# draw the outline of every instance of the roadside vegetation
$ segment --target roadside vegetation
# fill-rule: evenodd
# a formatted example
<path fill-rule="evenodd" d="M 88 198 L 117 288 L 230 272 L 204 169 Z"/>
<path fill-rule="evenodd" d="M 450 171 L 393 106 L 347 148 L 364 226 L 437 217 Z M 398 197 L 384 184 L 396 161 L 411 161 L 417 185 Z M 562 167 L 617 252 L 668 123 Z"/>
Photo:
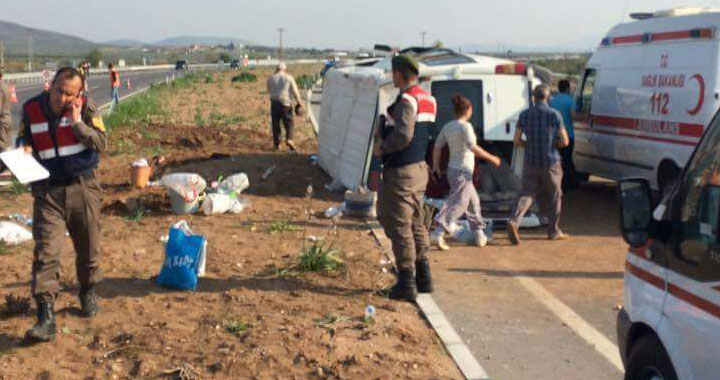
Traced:
<path fill-rule="evenodd" d="M 535 61 L 536 64 L 547 68 L 556 73 L 563 74 L 567 74 L 570 76 L 578 76 L 582 74 L 587 63 L 589 57 L 583 57 L 581 58 L 546 59 Z"/>

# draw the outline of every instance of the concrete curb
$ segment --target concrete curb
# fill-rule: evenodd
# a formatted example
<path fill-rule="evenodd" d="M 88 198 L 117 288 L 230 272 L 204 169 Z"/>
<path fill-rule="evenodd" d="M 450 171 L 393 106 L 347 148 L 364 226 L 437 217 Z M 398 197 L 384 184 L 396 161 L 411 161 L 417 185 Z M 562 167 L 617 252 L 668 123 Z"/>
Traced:
<path fill-rule="evenodd" d="M 430 294 L 421 294 L 417 296 L 416 304 L 437 334 L 443 343 L 448 352 L 462 373 L 466 380 L 490 380 L 488 375 L 456 332 Z M 377 243 L 381 246 L 384 256 L 394 265 L 391 247 L 389 240 L 384 233 L 379 224 L 368 221 L 366 223 Z"/>

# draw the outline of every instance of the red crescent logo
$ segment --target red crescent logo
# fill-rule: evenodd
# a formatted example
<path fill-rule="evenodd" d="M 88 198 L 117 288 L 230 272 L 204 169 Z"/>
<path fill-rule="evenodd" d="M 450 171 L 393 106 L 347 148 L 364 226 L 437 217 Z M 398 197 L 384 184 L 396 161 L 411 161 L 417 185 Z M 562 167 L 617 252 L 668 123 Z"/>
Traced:
<path fill-rule="evenodd" d="M 689 115 L 694 116 L 698 114 L 702 108 L 704 103 L 705 89 L 705 82 L 703 77 L 699 74 L 695 74 L 690 78 L 697 80 L 699 86 L 700 92 L 698 102 L 695 108 L 691 109 L 686 109 Z"/>

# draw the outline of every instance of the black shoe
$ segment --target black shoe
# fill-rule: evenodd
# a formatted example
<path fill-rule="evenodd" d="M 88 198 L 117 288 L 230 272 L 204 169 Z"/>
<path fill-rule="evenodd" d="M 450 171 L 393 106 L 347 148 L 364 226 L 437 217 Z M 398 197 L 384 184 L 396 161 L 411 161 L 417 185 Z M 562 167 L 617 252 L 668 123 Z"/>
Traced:
<path fill-rule="evenodd" d="M 399 300 L 403 300 L 411 302 L 414 302 L 417 296 L 417 291 L 414 273 L 410 270 L 400 270 L 398 276 L 398 281 L 390 290 L 388 295 L 390 299 Z"/>
<path fill-rule="evenodd" d="M 56 321 L 54 311 L 54 306 L 52 302 L 41 300 L 37 300 L 37 321 L 35 325 L 26 332 L 25 338 L 30 342 L 48 342 L 54 340 L 56 336 Z"/>
<path fill-rule="evenodd" d="M 81 304 L 81 316 L 87 318 L 93 317 L 98 313 L 99 309 L 97 296 L 94 290 L 92 289 L 84 292 L 81 291 L 79 296 Z"/>
<path fill-rule="evenodd" d="M 431 293 L 433 290 L 433 285 L 430 270 L 430 265 L 428 260 L 421 260 L 416 262 L 416 275 L 415 279 L 418 293 Z"/>

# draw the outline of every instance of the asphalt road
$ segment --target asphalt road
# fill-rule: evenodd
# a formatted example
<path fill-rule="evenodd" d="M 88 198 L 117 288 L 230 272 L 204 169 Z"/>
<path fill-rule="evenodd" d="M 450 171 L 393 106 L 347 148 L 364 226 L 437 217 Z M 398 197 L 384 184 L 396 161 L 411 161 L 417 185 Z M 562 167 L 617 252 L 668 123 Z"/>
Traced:
<path fill-rule="evenodd" d="M 622 368 L 616 346 L 615 323 L 618 307 L 622 302 L 623 271 L 627 247 L 619 235 L 616 212 L 615 188 L 613 183 L 597 180 L 566 196 L 563 206 L 562 229 L 572 237 L 570 241 L 550 242 L 543 230 L 521 230 L 521 246 L 511 246 L 504 228 L 495 230 L 495 241 L 486 248 L 455 246 L 448 253 L 432 252 L 433 268 L 436 290 L 432 296 L 456 331 L 492 380 L 574 380 L 578 379 L 599 380 L 622 379 Z"/>
<path fill-rule="evenodd" d="M 150 71 L 120 73 L 123 84 L 120 89 L 120 97 L 127 95 L 140 89 L 148 86 L 153 83 L 164 80 L 167 76 L 178 75 L 181 73 L 174 70 L 154 70 Z M 18 125 L 21 115 L 21 107 L 24 102 L 43 91 L 43 83 L 19 85 L 15 89 L 19 102 L 12 105 L 12 126 L 11 134 L 14 142 L 17 131 Z M 94 76 L 89 79 L 89 95 L 99 107 L 111 101 L 111 94 L 109 82 L 109 78 L 102 76 Z M 125 80 L 130 79 L 131 89 L 125 88 Z"/>

